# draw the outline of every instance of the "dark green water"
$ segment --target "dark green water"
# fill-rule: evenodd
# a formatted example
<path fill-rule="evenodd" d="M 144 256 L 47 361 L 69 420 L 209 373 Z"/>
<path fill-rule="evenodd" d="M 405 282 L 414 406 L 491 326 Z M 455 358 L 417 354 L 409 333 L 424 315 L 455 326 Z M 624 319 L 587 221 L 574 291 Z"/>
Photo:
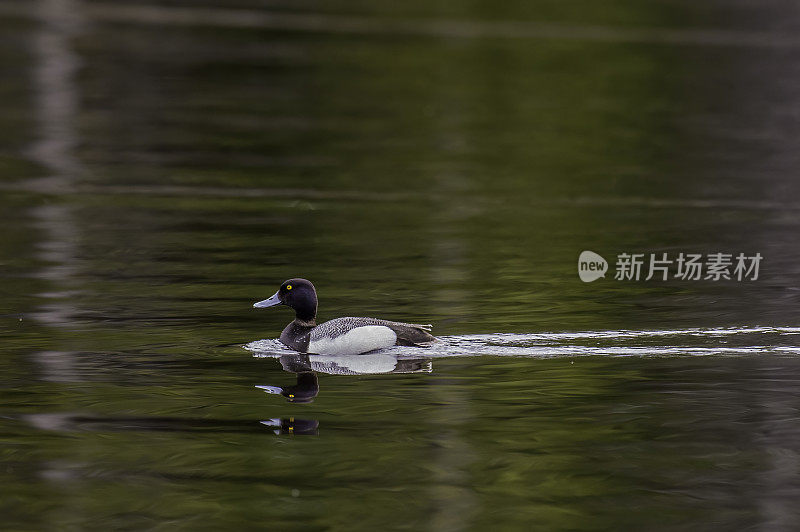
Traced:
<path fill-rule="evenodd" d="M 43 0 L 0 3 L 0 334 L 0 528 L 7 530 L 269 529 L 274 530 L 794 530 L 800 525 L 800 248 L 800 149 L 800 43 L 792 3 L 587 2 L 423 3 L 202 1 L 126 2 Z M 320 292 L 320 319 L 358 314 L 432 324 L 443 340 L 431 350 L 400 349 L 347 360 L 291 357 L 269 340 L 254 352 L 243 345 L 276 337 L 292 316 L 286 308 L 257 310 L 250 307 L 295 275 L 312 279 Z M 755 253 L 764 256 L 757 281 L 615 281 L 613 261 L 619 253 Z M 577 256 L 592 249 L 612 263 L 606 278 L 587 284 L 577 277 Z M 299 390 L 310 402 L 289 401 L 254 386 Z"/>

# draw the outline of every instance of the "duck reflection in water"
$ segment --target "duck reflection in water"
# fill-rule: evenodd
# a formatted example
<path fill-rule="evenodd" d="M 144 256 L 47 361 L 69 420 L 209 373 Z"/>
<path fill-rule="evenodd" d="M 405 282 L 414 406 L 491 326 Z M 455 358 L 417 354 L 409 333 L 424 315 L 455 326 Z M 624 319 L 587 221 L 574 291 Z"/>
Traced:
<path fill-rule="evenodd" d="M 274 428 L 273 432 L 277 435 L 282 434 L 305 435 L 319 435 L 319 421 L 311 419 L 297 419 L 293 417 L 288 418 L 275 418 L 261 422 L 261 424 Z"/>
<path fill-rule="evenodd" d="M 319 389 L 317 374 L 310 371 L 297 372 L 297 380 L 296 384 L 283 387 L 267 385 L 257 385 L 256 387 L 270 394 L 283 395 L 290 403 L 310 403 L 317 396 Z"/>
<path fill-rule="evenodd" d="M 430 373 L 432 369 L 431 359 L 421 358 L 399 358 L 394 354 L 375 353 L 349 356 L 342 356 L 303 354 L 282 355 L 277 357 L 285 371 L 296 374 L 296 384 L 283 386 L 265 385 L 255 386 L 269 394 L 281 395 L 291 403 L 311 403 L 319 392 L 318 372 L 337 375 L 355 375 L 401 373 Z M 276 418 L 262 422 L 265 426 L 274 427 L 276 434 L 318 434 L 318 420 L 298 419 L 292 418 Z M 261 356 L 270 356 L 262 353 Z"/>

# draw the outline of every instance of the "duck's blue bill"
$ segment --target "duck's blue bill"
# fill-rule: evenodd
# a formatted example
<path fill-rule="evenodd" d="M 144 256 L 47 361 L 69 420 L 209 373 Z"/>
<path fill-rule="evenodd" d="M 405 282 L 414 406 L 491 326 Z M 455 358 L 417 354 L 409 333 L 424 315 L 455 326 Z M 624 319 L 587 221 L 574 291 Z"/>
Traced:
<path fill-rule="evenodd" d="M 255 303 L 252 307 L 259 308 L 264 308 L 273 306 L 281 304 L 278 294 L 278 291 L 269 298 Z"/>

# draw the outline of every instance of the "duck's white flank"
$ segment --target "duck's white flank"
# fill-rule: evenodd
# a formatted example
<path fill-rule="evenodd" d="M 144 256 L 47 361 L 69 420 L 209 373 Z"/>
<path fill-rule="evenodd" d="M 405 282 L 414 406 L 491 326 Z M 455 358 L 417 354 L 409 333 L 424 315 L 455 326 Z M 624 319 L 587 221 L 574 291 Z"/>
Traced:
<path fill-rule="evenodd" d="M 388 327 L 371 325 L 358 327 L 335 337 L 312 338 L 308 346 L 308 353 L 328 355 L 354 355 L 395 345 L 397 338 L 396 333 Z"/>

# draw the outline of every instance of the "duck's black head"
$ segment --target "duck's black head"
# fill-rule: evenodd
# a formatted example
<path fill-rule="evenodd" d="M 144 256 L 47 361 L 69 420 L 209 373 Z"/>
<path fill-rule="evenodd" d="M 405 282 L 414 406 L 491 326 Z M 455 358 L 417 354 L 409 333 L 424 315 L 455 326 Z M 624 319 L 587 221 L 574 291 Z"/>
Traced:
<path fill-rule="evenodd" d="M 283 282 L 278 291 L 269 298 L 258 302 L 253 305 L 256 308 L 263 308 L 283 304 L 288 306 L 295 310 L 297 319 L 303 322 L 312 322 L 315 320 L 317 308 L 317 295 L 313 284 L 309 280 L 298 278 L 294 278 Z"/>

